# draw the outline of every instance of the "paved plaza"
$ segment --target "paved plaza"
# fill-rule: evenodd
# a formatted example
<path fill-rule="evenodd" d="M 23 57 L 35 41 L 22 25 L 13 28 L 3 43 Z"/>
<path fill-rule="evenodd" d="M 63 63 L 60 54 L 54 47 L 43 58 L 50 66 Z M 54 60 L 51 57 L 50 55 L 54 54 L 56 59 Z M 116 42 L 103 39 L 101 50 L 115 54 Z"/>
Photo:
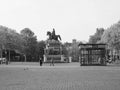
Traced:
<path fill-rule="evenodd" d="M 118 66 L 111 65 L 107 66 L 80 66 L 79 63 L 68 63 L 64 64 L 64 63 L 59 64 L 55 64 L 55 66 L 49 66 L 49 64 L 45 64 L 41 67 L 40 68 L 39 63 L 12 63 L 8 65 L 0 65 L 0 90 L 120 90 L 120 67 Z"/>

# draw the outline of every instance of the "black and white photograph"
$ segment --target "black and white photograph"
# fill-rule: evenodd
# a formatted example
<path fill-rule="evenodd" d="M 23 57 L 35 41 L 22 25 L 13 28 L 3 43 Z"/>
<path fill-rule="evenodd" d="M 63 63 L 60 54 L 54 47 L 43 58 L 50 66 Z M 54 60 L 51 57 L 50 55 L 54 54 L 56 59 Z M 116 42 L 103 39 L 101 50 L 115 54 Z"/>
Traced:
<path fill-rule="evenodd" d="M 120 0 L 0 0 L 0 90 L 120 90 Z"/>

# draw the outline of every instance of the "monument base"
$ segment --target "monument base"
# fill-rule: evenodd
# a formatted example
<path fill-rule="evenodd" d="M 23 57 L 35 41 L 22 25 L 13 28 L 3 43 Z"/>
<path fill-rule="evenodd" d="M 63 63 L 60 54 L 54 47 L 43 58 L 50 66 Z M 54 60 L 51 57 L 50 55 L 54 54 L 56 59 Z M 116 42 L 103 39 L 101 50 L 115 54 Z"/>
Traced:
<path fill-rule="evenodd" d="M 44 51 L 45 55 L 44 56 L 44 62 L 51 62 L 52 58 L 54 61 L 55 62 L 65 62 L 64 57 L 64 55 L 62 53 L 62 45 L 60 41 L 52 40 L 47 40 L 46 43 L 46 47 Z"/>
<path fill-rule="evenodd" d="M 44 62 L 47 63 L 51 62 L 51 60 L 52 58 L 54 62 L 57 63 L 65 63 L 64 56 L 65 55 L 44 55 Z"/>

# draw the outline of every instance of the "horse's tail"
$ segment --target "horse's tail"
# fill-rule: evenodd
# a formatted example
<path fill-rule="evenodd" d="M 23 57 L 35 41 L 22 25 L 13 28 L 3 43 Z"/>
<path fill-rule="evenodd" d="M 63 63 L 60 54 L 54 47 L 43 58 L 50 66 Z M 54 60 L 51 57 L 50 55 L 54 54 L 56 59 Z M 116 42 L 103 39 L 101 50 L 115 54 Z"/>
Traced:
<path fill-rule="evenodd" d="M 60 35 L 58 35 L 59 39 L 62 40 Z"/>

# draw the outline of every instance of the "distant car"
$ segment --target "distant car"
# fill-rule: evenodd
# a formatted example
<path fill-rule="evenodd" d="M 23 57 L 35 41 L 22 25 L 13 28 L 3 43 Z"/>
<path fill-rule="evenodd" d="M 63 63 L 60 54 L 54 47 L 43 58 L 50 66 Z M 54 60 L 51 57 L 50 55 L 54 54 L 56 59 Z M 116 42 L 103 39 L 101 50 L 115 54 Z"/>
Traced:
<path fill-rule="evenodd" d="M 7 62 L 7 59 L 5 58 L 0 58 L 0 63 L 2 64 Z"/>

